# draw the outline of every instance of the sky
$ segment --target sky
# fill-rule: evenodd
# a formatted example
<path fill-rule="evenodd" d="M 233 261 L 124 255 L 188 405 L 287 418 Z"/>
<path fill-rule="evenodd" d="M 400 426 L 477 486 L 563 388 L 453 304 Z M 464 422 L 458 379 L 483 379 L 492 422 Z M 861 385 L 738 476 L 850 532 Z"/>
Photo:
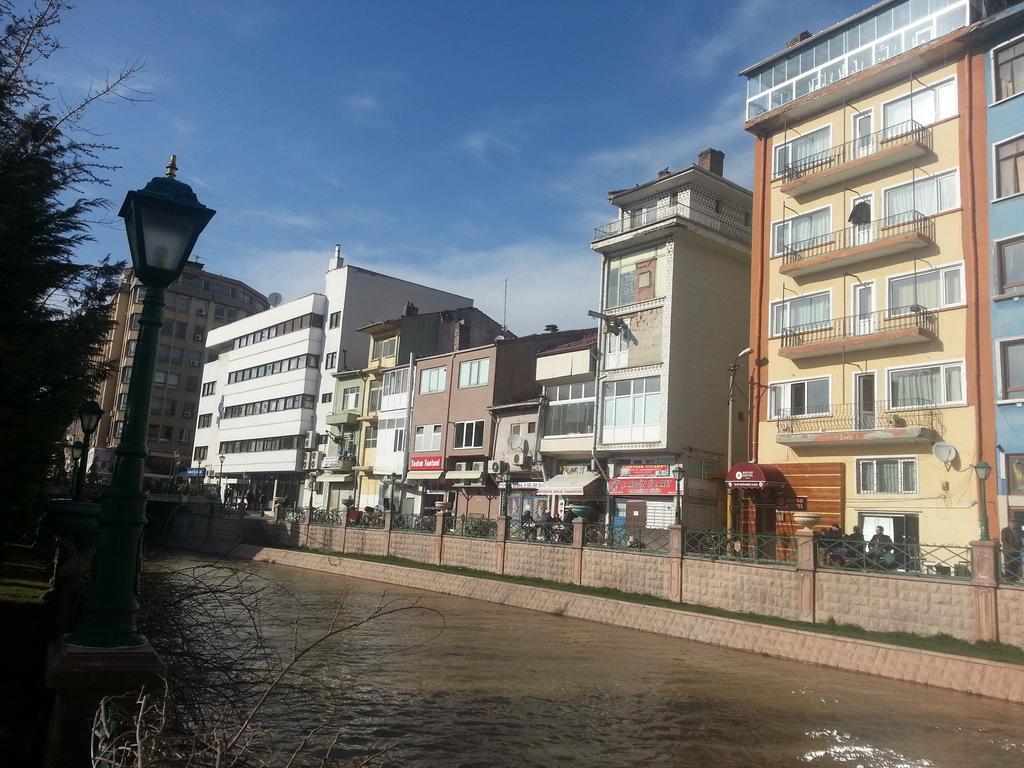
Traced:
<path fill-rule="evenodd" d="M 139 59 L 145 66 L 133 83 L 143 100 L 96 103 L 83 122 L 97 139 L 117 147 L 104 158 L 119 166 L 101 193 L 112 201 L 108 220 L 93 227 L 94 242 L 80 250 L 80 259 L 129 258 L 121 221 L 113 217 L 125 193 L 162 174 L 171 152 L 178 155 L 179 175 L 216 214 L 194 250 L 208 270 L 239 278 L 265 294 L 278 291 L 288 300 L 323 289 L 323 272 L 337 242 L 348 263 L 473 297 L 479 308 L 501 321 L 506 279 L 508 328 L 521 335 L 554 323 L 563 328 L 591 326 L 585 310 L 597 308 L 600 259 L 589 247 L 594 227 L 617 217 L 606 192 L 651 180 L 661 168 L 683 169 L 708 145 L 724 150 L 726 176 L 749 187 L 752 176 L 752 138 L 743 131 L 744 68 L 779 50 L 803 28 L 815 32 L 869 5 L 868 0 L 735 0 L 504 2 L 477 0 L 341 2 L 180 0 L 160 3 L 82 0 L 55 30 L 64 47 L 38 70 L 69 103 L 125 64 Z"/>

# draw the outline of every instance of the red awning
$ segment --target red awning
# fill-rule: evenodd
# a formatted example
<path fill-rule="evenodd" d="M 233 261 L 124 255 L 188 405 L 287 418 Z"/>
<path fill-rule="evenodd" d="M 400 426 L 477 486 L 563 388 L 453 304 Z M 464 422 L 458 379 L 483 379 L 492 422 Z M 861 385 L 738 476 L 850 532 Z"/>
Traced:
<path fill-rule="evenodd" d="M 733 465 L 729 470 L 726 477 L 726 486 L 731 489 L 748 489 L 761 490 L 769 488 L 783 488 L 788 484 L 783 471 L 773 465 L 743 462 Z"/>

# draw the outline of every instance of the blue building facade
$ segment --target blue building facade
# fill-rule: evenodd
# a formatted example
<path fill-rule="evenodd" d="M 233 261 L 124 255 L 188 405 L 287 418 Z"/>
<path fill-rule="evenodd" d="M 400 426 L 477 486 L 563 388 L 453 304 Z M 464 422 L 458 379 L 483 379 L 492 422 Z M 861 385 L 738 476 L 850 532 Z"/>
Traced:
<path fill-rule="evenodd" d="M 1011 524 L 1024 531 L 1024 5 L 1015 4 L 981 22 L 982 41 L 977 53 L 985 57 L 986 115 L 987 145 L 989 149 L 989 222 L 991 278 L 991 318 L 995 412 L 996 464 L 1000 526 Z"/>

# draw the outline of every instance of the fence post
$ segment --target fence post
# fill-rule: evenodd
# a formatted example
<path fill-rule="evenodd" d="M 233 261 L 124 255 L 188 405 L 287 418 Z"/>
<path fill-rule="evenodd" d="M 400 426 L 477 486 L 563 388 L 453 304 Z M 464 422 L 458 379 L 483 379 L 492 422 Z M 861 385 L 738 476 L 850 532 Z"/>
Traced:
<path fill-rule="evenodd" d="M 583 549 L 585 537 L 585 533 L 586 519 L 582 517 L 575 517 L 572 522 L 573 527 L 572 552 L 572 583 L 578 585 L 582 585 L 583 563 Z"/>
<path fill-rule="evenodd" d="M 799 620 L 811 623 L 815 623 L 816 595 L 816 564 L 814 531 L 805 527 L 796 531 L 797 554 L 796 563 L 799 585 L 800 597 Z"/>
<path fill-rule="evenodd" d="M 998 641 L 997 568 L 1000 546 L 997 541 L 983 541 L 979 540 L 970 542 L 971 558 L 971 582 L 974 593 L 975 617 L 975 628 L 977 640 Z"/>
<path fill-rule="evenodd" d="M 442 561 L 443 543 L 445 520 L 445 513 L 440 511 L 435 515 L 434 551 L 434 565 L 440 565 Z"/>
<path fill-rule="evenodd" d="M 507 516 L 503 515 L 499 515 L 497 519 L 497 527 L 495 537 L 495 573 L 500 574 L 504 574 L 505 550 L 509 527 L 509 520 Z"/>
<path fill-rule="evenodd" d="M 390 509 L 385 510 L 384 523 L 385 542 L 384 551 L 384 556 L 390 556 L 391 552 L 391 536 L 393 521 L 393 511 Z"/>
<path fill-rule="evenodd" d="M 682 599 L 682 570 L 684 527 L 679 524 L 674 524 L 668 527 L 669 536 L 668 555 L 667 559 L 669 571 L 669 592 L 668 599 L 680 603 Z"/>
<path fill-rule="evenodd" d="M 299 529 L 298 546 L 308 548 L 309 546 L 309 529 L 312 522 L 313 512 L 313 508 L 310 507 L 304 512 L 302 520 L 299 525 Z"/>
<path fill-rule="evenodd" d="M 348 524 L 348 510 L 346 509 L 345 513 L 342 517 L 340 528 L 341 530 L 341 536 L 340 545 L 337 551 L 344 555 Z"/>

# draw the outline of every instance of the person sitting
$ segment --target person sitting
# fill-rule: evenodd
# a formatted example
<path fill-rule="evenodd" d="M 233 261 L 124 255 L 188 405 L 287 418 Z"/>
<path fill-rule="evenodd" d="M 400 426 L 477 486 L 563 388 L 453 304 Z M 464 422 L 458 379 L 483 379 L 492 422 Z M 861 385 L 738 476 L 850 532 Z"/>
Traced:
<path fill-rule="evenodd" d="M 538 523 L 538 527 L 541 528 L 541 536 L 545 539 L 550 538 L 552 526 L 554 519 L 549 511 L 545 508 Z"/>

